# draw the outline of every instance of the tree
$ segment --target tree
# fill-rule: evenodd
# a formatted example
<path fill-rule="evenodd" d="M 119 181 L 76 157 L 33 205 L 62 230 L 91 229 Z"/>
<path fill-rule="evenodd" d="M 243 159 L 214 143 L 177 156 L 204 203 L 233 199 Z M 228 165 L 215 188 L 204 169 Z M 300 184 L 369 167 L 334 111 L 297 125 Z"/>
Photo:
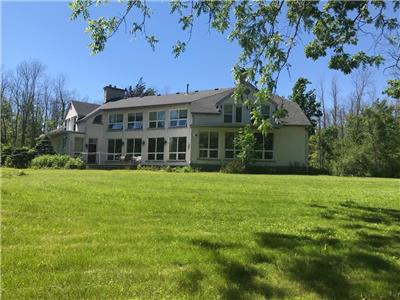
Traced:
<path fill-rule="evenodd" d="M 36 149 L 37 155 L 54 154 L 55 154 L 55 152 L 50 140 L 50 138 L 45 134 L 41 134 L 36 140 L 35 151 Z"/>
<path fill-rule="evenodd" d="M 254 150 L 255 148 L 256 140 L 250 126 L 245 126 L 244 128 L 240 128 L 237 135 L 235 136 L 234 141 L 234 145 L 237 150 L 238 148 L 237 158 L 242 162 L 243 166 L 247 166 L 254 158 L 254 154 L 255 154 Z"/>
<path fill-rule="evenodd" d="M 301 34 L 307 34 L 310 42 L 303 47 L 306 58 L 316 60 L 322 57 L 328 57 L 328 67 L 347 74 L 362 66 L 378 66 L 384 62 L 384 56 L 374 54 L 373 49 L 366 51 L 351 51 L 347 49 L 362 49 L 358 47 L 360 35 L 388 33 L 400 27 L 396 14 L 400 6 L 400 2 L 387 3 L 383 1 L 340 1 L 330 0 L 322 4 L 318 1 L 200 1 L 189 2 L 177 0 L 171 2 L 171 14 L 177 14 L 183 30 L 188 31 L 188 39 L 184 41 L 178 40 L 172 48 L 172 52 L 176 57 L 184 52 L 190 40 L 195 18 L 206 17 L 211 27 L 221 33 L 228 33 L 228 39 L 232 42 L 238 43 L 242 50 L 237 63 L 233 66 L 233 74 L 236 84 L 234 98 L 239 102 L 246 102 L 247 81 L 259 87 L 253 106 L 253 118 L 263 130 L 271 124 L 260 118 L 262 105 L 271 99 L 276 89 L 280 73 L 284 70 L 290 68 L 290 56 L 293 49 L 301 39 Z M 118 30 L 122 24 L 131 24 L 131 34 L 142 33 L 153 50 L 158 41 L 155 36 L 147 32 L 146 23 L 151 16 L 151 9 L 146 1 L 127 1 L 120 16 L 100 17 L 96 19 L 91 15 L 105 2 L 90 0 L 75 0 L 69 3 L 72 10 L 71 19 L 83 18 L 87 23 L 86 31 L 91 35 L 92 41 L 89 46 L 93 54 L 103 51 L 106 43 Z"/>
<path fill-rule="evenodd" d="M 146 85 L 144 81 L 143 83 L 143 78 L 141 77 L 133 89 L 130 86 L 127 92 L 127 96 L 130 97 L 142 97 L 147 96 L 156 95 L 156 91 L 152 88 L 146 88 Z"/>
<path fill-rule="evenodd" d="M 314 89 L 306 91 L 307 85 L 312 83 L 308 79 L 301 77 L 296 82 L 292 90 L 292 94 L 289 97 L 290 100 L 298 104 L 305 114 L 309 120 L 311 122 L 312 126 L 309 130 L 310 135 L 315 133 L 315 129 L 317 125 L 318 120 L 322 115 L 320 108 L 321 104 L 316 101 L 316 94 Z"/>

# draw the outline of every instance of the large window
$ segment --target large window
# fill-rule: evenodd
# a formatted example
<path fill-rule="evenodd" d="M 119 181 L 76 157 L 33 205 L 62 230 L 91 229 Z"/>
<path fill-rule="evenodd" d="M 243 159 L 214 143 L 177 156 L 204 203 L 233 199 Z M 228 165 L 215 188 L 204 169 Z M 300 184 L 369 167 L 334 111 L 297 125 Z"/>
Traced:
<path fill-rule="evenodd" d="M 123 114 L 113 114 L 109 115 L 109 123 L 108 128 L 112 130 L 122 130 L 123 128 Z"/>
<path fill-rule="evenodd" d="M 257 159 L 264 160 L 268 160 L 273 159 L 273 134 L 269 132 L 266 136 L 261 134 L 262 133 L 255 133 L 256 144 L 255 149 L 255 158 Z"/>
<path fill-rule="evenodd" d="M 74 142 L 74 155 L 76 156 L 80 156 L 83 151 L 84 145 L 84 139 L 79 137 L 75 137 Z"/>
<path fill-rule="evenodd" d="M 160 161 L 164 160 L 164 138 L 149 138 L 148 143 L 148 160 L 155 160 Z"/>
<path fill-rule="evenodd" d="M 262 117 L 265 119 L 269 119 L 270 117 L 270 105 L 263 105 L 261 108 Z"/>
<path fill-rule="evenodd" d="M 142 129 L 143 127 L 143 113 L 139 112 L 141 113 L 129 113 L 128 116 L 128 124 L 127 122 L 128 129 Z"/>
<path fill-rule="evenodd" d="M 108 147 L 107 160 L 113 161 L 120 160 L 120 157 L 122 153 L 122 139 L 109 139 L 108 142 Z"/>
<path fill-rule="evenodd" d="M 134 139 L 127 139 L 127 147 L 126 154 L 132 156 L 130 157 L 134 156 L 136 157 L 141 156 L 142 148 L 142 140 L 141 138 L 138 138 Z"/>
<path fill-rule="evenodd" d="M 218 158 L 218 132 L 200 132 L 199 137 L 199 157 L 202 158 Z"/>
<path fill-rule="evenodd" d="M 170 137 L 169 142 L 169 160 L 181 160 L 185 161 L 186 159 L 186 137 Z"/>
<path fill-rule="evenodd" d="M 171 110 L 170 113 L 170 127 L 186 127 L 187 125 L 187 110 L 185 109 L 181 109 L 183 110 Z"/>
<path fill-rule="evenodd" d="M 226 132 L 225 135 L 225 159 L 234 159 L 238 153 L 240 151 L 237 149 L 235 149 L 234 138 L 235 138 L 235 134 L 232 132 Z"/>
<path fill-rule="evenodd" d="M 224 123 L 232 123 L 233 121 L 233 105 L 231 104 L 224 104 Z"/>
<path fill-rule="evenodd" d="M 150 112 L 149 115 L 149 128 L 164 128 L 165 126 L 165 113 L 164 111 L 161 111 L 157 112 Z"/>
<path fill-rule="evenodd" d="M 235 122 L 237 123 L 241 123 L 242 121 L 242 106 L 236 106 L 235 111 Z"/>

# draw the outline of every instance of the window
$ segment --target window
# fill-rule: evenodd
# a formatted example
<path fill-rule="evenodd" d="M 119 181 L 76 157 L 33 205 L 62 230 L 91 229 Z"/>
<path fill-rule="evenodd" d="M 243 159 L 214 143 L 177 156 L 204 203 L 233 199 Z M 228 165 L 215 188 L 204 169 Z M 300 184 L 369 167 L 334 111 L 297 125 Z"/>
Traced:
<path fill-rule="evenodd" d="M 114 161 L 119 160 L 122 153 L 122 139 L 109 139 L 108 142 L 108 147 L 107 160 Z"/>
<path fill-rule="evenodd" d="M 123 114 L 113 114 L 109 115 L 109 123 L 108 128 L 112 130 L 122 130 L 123 128 Z"/>
<path fill-rule="evenodd" d="M 170 113 L 170 127 L 186 127 L 187 125 L 187 110 L 185 109 L 181 110 L 171 110 Z"/>
<path fill-rule="evenodd" d="M 164 160 L 164 138 L 149 138 L 148 149 L 148 160 L 155 160 L 160 161 Z"/>
<path fill-rule="evenodd" d="M 236 106 L 235 111 L 235 122 L 237 123 L 241 123 L 242 121 L 242 107 L 240 106 Z"/>
<path fill-rule="evenodd" d="M 142 140 L 141 138 L 137 138 L 135 139 L 127 139 L 127 147 L 126 154 L 131 156 L 135 156 L 136 157 L 141 156 L 142 148 Z"/>
<path fill-rule="evenodd" d="M 102 115 L 98 115 L 94 118 L 93 123 L 94 124 L 102 124 Z"/>
<path fill-rule="evenodd" d="M 200 132 L 199 137 L 199 157 L 202 158 L 218 158 L 218 132 Z"/>
<path fill-rule="evenodd" d="M 128 124 L 127 122 L 128 129 L 142 129 L 143 127 L 143 113 L 129 113 L 128 116 Z"/>
<path fill-rule="evenodd" d="M 265 119 L 269 119 L 270 117 L 270 106 L 268 105 L 263 105 L 261 108 L 261 113 L 263 118 Z"/>
<path fill-rule="evenodd" d="M 169 140 L 169 160 L 181 160 L 185 161 L 186 159 L 186 137 L 171 137 Z"/>
<path fill-rule="evenodd" d="M 165 126 L 165 113 L 164 111 L 161 111 L 157 112 L 150 112 L 149 115 L 149 128 L 164 128 Z"/>
<path fill-rule="evenodd" d="M 83 138 L 79 138 L 77 136 L 74 140 L 74 156 L 80 156 L 83 151 L 84 144 L 84 140 Z"/>
<path fill-rule="evenodd" d="M 233 121 L 233 105 L 231 104 L 224 104 L 224 123 L 232 123 Z"/>
<path fill-rule="evenodd" d="M 267 136 L 263 135 L 260 133 L 255 133 L 256 144 L 255 149 L 255 158 L 257 159 L 264 160 L 268 160 L 273 159 L 273 134 L 268 132 Z"/>
<path fill-rule="evenodd" d="M 226 132 L 225 135 L 225 159 L 234 159 L 238 153 L 240 151 L 237 149 L 235 149 L 234 138 L 235 138 L 235 134 L 232 132 Z"/>

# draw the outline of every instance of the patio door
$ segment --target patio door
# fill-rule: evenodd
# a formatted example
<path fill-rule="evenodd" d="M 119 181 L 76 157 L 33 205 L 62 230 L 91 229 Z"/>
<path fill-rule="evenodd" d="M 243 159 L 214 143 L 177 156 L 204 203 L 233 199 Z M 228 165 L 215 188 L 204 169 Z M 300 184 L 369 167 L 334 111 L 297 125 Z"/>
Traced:
<path fill-rule="evenodd" d="M 95 139 L 89 138 L 88 149 L 88 156 L 87 163 L 90 164 L 94 164 L 96 163 L 97 151 L 97 139 Z"/>

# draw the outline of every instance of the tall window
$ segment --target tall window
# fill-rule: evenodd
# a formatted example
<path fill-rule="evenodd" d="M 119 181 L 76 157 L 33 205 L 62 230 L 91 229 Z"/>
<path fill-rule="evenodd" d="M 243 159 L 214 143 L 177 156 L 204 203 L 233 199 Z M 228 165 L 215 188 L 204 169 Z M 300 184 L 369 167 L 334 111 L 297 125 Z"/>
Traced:
<path fill-rule="evenodd" d="M 186 137 L 170 137 L 169 142 L 169 160 L 186 160 Z"/>
<path fill-rule="evenodd" d="M 137 138 L 135 139 L 127 139 L 127 149 L 126 154 L 131 156 L 135 156 L 136 157 L 141 156 L 142 148 L 142 140 L 141 138 Z"/>
<path fill-rule="evenodd" d="M 234 159 L 239 151 L 238 149 L 235 149 L 234 141 L 235 135 L 233 132 L 226 132 L 225 135 L 225 158 L 228 159 Z"/>
<path fill-rule="evenodd" d="M 255 149 L 255 158 L 257 159 L 264 160 L 268 160 L 273 159 L 273 134 L 268 132 L 267 136 L 263 135 L 260 133 L 255 133 L 256 144 Z"/>
<path fill-rule="evenodd" d="M 235 122 L 237 123 L 241 123 L 242 121 L 242 106 L 236 106 L 235 111 Z"/>
<path fill-rule="evenodd" d="M 149 138 L 148 147 L 148 160 L 155 160 L 160 161 L 164 160 L 164 138 Z"/>
<path fill-rule="evenodd" d="M 128 124 L 127 122 L 128 129 L 142 129 L 143 127 L 143 113 L 139 112 L 141 113 L 129 113 L 128 116 Z"/>
<path fill-rule="evenodd" d="M 231 104 L 224 104 L 224 123 L 232 123 L 233 121 L 233 105 Z"/>
<path fill-rule="evenodd" d="M 218 132 L 200 132 L 199 137 L 199 157 L 202 158 L 218 158 Z"/>
<path fill-rule="evenodd" d="M 150 112 L 149 115 L 149 128 L 164 128 L 165 126 L 165 113 L 164 111 L 161 111 L 157 112 Z"/>
<path fill-rule="evenodd" d="M 170 127 L 186 127 L 187 125 L 187 110 L 185 109 L 181 109 L 183 110 L 171 110 L 170 113 Z"/>
<path fill-rule="evenodd" d="M 270 105 L 263 105 L 261 108 L 262 117 L 265 119 L 269 119 L 270 117 Z"/>
<path fill-rule="evenodd" d="M 114 130 L 122 130 L 123 128 L 123 114 L 113 114 L 109 115 L 109 123 L 108 128 Z"/>
<path fill-rule="evenodd" d="M 84 143 L 84 139 L 79 137 L 75 137 L 74 142 L 74 155 L 77 156 L 81 155 L 81 154 L 83 151 Z"/>
<path fill-rule="evenodd" d="M 108 142 L 108 147 L 107 160 L 113 161 L 118 160 L 119 160 L 122 153 L 122 139 L 109 139 Z"/>

